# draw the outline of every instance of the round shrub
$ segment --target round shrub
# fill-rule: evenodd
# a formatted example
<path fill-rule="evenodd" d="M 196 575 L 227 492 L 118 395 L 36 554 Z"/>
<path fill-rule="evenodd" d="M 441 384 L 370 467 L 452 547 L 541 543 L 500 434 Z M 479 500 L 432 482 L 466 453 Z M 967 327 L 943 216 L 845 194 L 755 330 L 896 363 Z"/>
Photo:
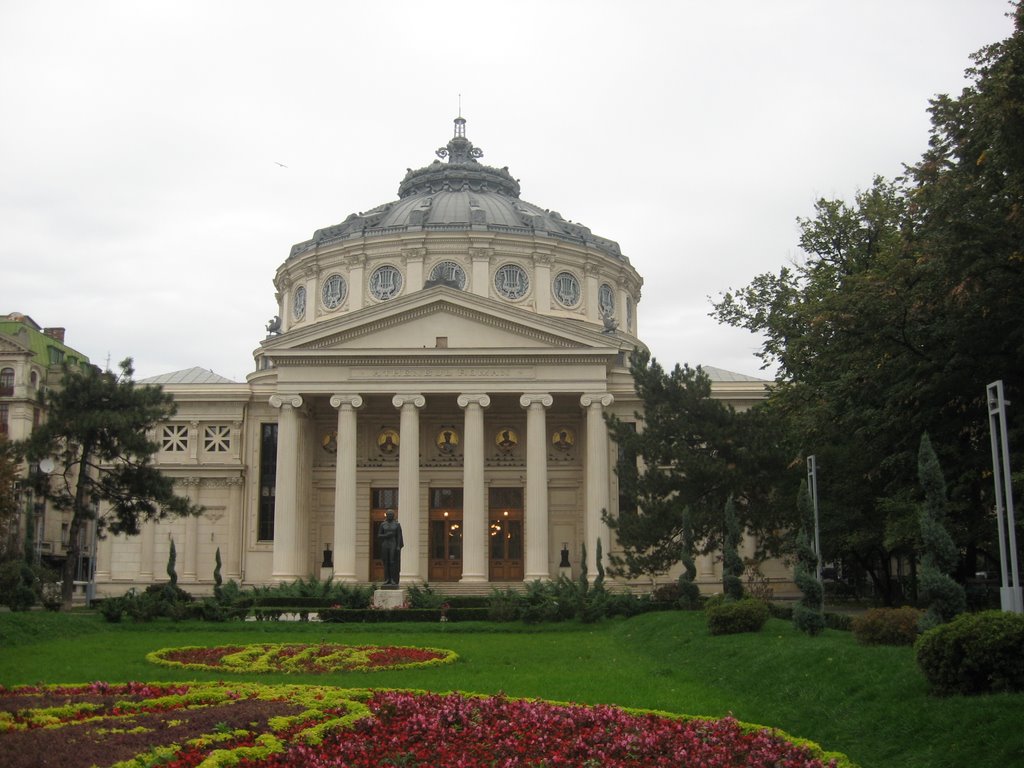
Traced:
<path fill-rule="evenodd" d="M 947 624 L 941 625 L 926 632 L 915 642 L 916 661 L 935 692 L 939 694 L 977 694 L 993 692 L 1024 692 L 1024 654 L 1020 653 L 1024 645 L 1024 615 L 990 611 L 974 614 L 963 614 Z"/>
<path fill-rule="evenodd" d="M 810 607 L 801 602 L 794 606 L 792 612 L 792 621 L 794 626 L 799 630 L 811 636 L 816 636 L 824 630 L 826 625 L 825 617 L 821 610 Z"/>
<path fill-rule="evenodd" d="M 921 610 L 908 606 L 896 608 L 874 608 L 853 619 L 851 628 L 854 636 L 862 645 L 913 645 L 919 634 L 918 629 L 922 614 Z"/>
<path fill-rule="evenodd" d="M 708 607 L 706 611 L 709 633 L 713 635 L 717 635 L 759 631 L 763 626 L 769 617 L 769 610 L 767 605 L 762 601 L 751 599 L 745 599 L 736 601 L 728 601 Z"/>

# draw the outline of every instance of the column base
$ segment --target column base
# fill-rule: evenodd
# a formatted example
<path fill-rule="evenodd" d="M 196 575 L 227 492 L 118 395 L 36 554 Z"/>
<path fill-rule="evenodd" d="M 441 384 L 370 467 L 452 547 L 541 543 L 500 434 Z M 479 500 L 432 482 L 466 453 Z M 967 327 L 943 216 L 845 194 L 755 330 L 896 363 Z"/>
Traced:
<path fill-rule="evenodd" d="M 459 583 L 484 583 L 488 581 L 487 576 L 483 574 L 464 574 L 460 579 Z"/>

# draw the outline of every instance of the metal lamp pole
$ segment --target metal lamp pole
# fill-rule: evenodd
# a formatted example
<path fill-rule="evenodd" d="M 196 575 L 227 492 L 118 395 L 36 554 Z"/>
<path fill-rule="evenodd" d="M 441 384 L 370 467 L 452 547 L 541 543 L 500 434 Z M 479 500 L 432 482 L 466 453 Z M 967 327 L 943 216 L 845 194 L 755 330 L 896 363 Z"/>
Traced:
<path fill-rule="evenodd" d="M 813 545 L 814 553 L 817 559 L 816 570 L 816 578 L 820 583 L 822 580 L 822 561 L 820 541 L 819 512 L 816 458 L 815 454 L 807 456 L 807 465 L 808 487 L 812 502 L 813 507 L 814 525 L 814 541 Z"/>
<path fill-rule="evenodd" d="M 1006 401 L 1004 397 L 1002 379 L 987 385 L 986 391 L 989 415 L 1000 559 L 1001 581 L 1000 597 L 1002 610 L 1007 612 L 1024 613 L 1024 600 L 1018 567 L 1015 521 L 1006 419 Z M 1009 552 L 1009 579 L 1007 569 L 1007 548 Z M 1006 518 L 1004 525 L 1004 509 Z"/>

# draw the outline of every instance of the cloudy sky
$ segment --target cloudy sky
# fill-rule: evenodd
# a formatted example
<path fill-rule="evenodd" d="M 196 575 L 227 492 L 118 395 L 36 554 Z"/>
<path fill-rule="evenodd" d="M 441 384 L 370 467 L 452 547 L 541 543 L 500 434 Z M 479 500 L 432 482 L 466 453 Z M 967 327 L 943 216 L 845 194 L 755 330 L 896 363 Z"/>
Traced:
<path fill-rule="evenodd" d="M 139 378 L 198 365 L 242 381 L 276 306 L 271 278 L 293 244 L 310 238 L 313 231 L 395 198 L 405 168 L 426 166 L 450 137 L 460 98 L 468 135 L 490 165 L 510 167 L 526 199 L 617 241 L 646 281 L 638 314 L 640 334 L 663 363 L 702 363 L 760 376 L 756 338 L 711 320 L 709 298 L 798 257 L 796 217 L 810 215 L 818 197 L 851 197 L 877 174 L 895 176 L 927 147 L 929 97 L 961 91 L 970 52 L 1010 35 L 1007 0 L 759 0 L 436 2 L 283 2 L 0 0 L 0 313 L 22 311 L 44 326 L 65 326 L 68 343 L 101 364 L 133 356 Z"/>

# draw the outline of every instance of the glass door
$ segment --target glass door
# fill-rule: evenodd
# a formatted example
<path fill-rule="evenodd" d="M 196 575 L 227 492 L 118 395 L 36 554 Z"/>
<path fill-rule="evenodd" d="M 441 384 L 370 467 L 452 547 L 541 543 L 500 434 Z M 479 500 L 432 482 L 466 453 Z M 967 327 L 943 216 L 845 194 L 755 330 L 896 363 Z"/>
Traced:
<path fill-rule="evenodd" d="M 489 566 L 489 580 L 498 582 L 507 581 L 521 581 L 524 576 L 523 551 L 524 545 L 523 508 L 523 488 L 491 488 L 489 496 L 489 521 L 488 532 Z"/>
<path fill-rule="evenodd" d="M 463 541 L 463 513 L 462 509 L 463 493 L 461 488 L 434 488 L 430 490 L 428 580 L 432 582 L 458 581 L 462 575 Z"/>

